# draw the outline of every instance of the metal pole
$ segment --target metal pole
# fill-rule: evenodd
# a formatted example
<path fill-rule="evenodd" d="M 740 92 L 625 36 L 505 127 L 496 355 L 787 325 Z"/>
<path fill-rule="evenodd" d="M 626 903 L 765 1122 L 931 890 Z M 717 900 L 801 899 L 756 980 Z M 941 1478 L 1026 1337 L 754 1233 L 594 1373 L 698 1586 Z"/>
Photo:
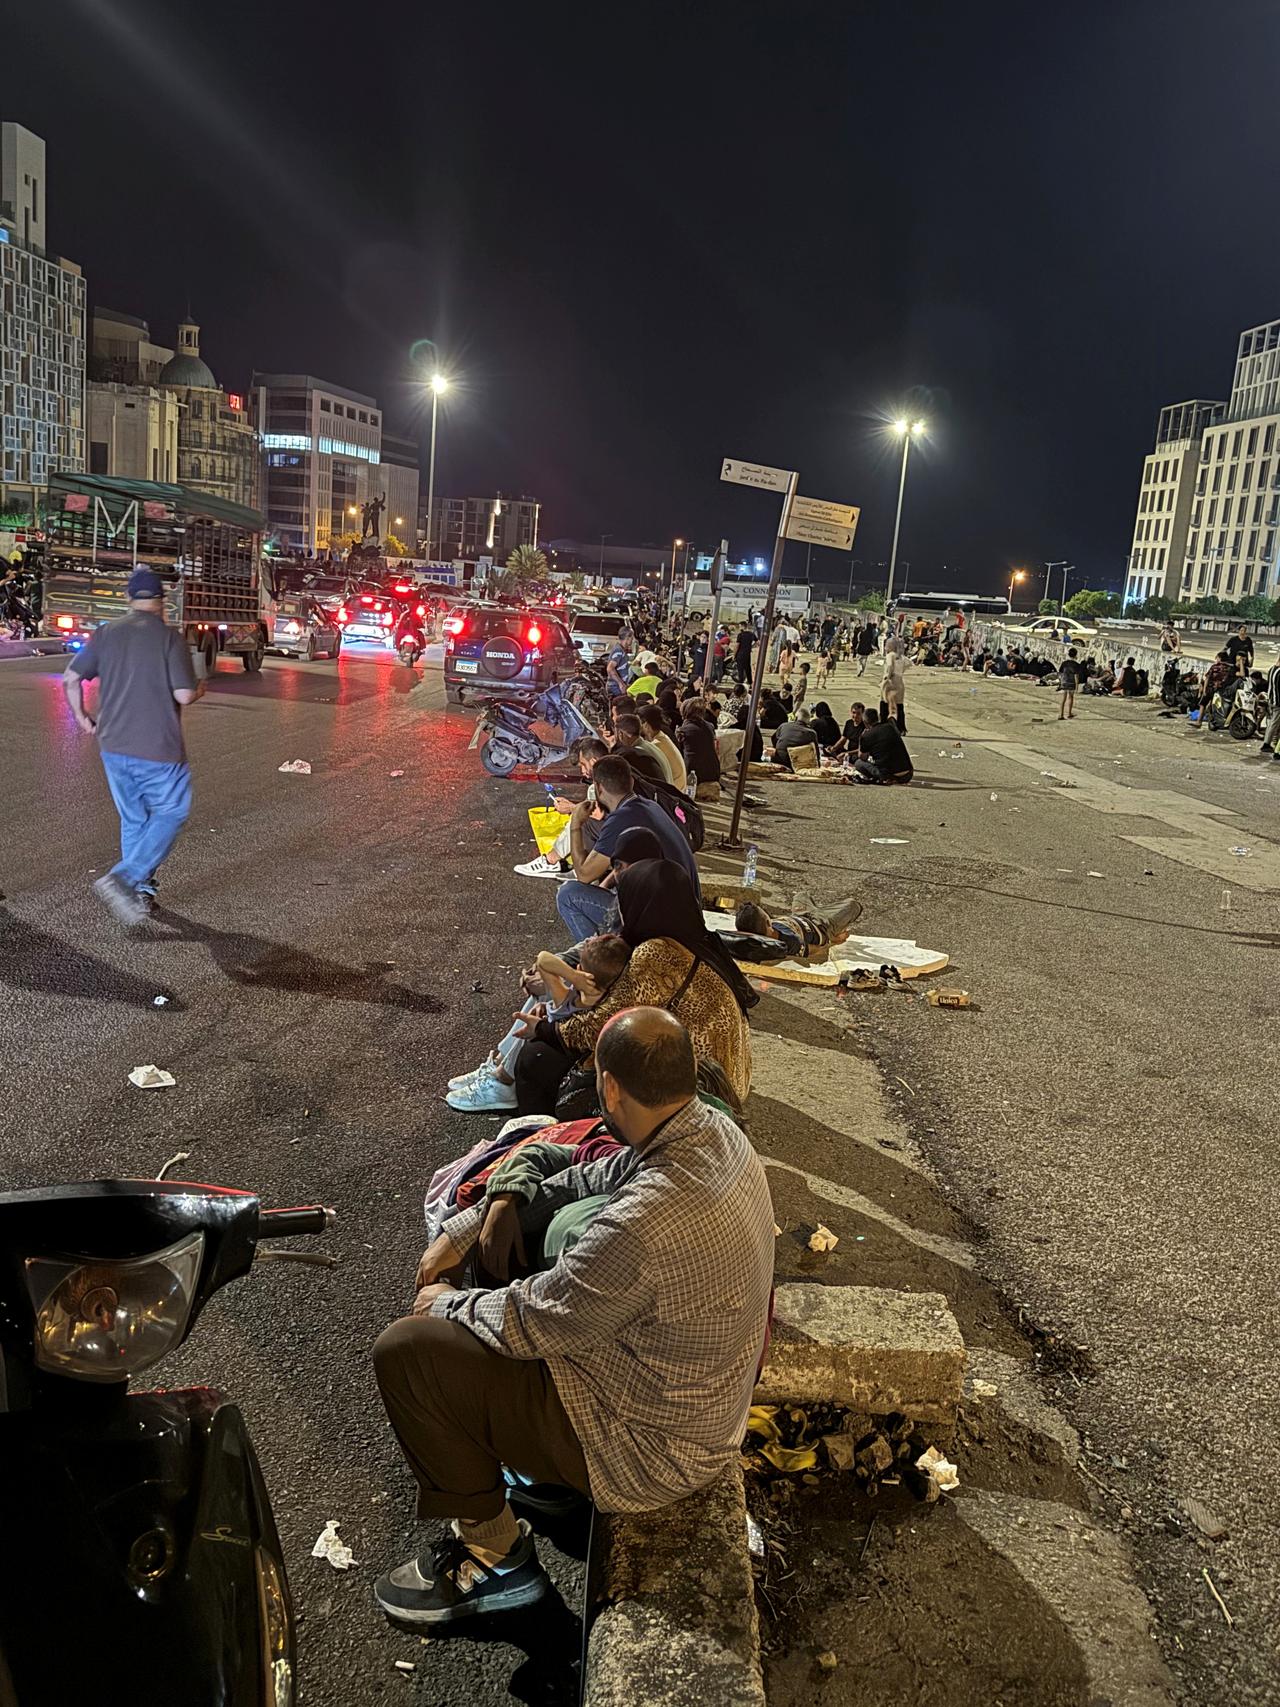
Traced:
<path fill-rule="evenodd" d="M 1066 592 L 1069 573 L 1075 566 L 1065 562 L 1062 564 L 1063 572 L 1062 594 L 1060 599 L 1059 614 L 1060 616 L 1065 614 L 1064 609 L 1066 597 Z"/>
<path fill-rule="evenodd" d="M 724 575 L 727 565 L 727 541 L 722 540 L 712 562 L 710 574 L 713 588 L 713 598 L 707 647 L 702 678 L 702 691 L 704 695 L 712 682 L 713 675 L 716 634 L 718 626 Z"/>
<path fill-rule="evenodd" d="M 432 396 L 433 400 L 431 430 L 429 463 L 428 504 L 426 550 L 427 561 L 432 561 L 434 487 L 437 431 L 438 392 L 433 388 Z"/>
<path fill-rule="evenodd" d="M 847 597 L 847 603 L 852 604 L 852 598 L 855 567 L 860 560 L 851 558 L 849 575 L 849 579 Z"/>
<path fill-rule="evenodd" d="M 753 748 L 758 709 L 761 696 L 770 636 L 781 575 L 782 560 L 793 503 L 798 483 L 798 472 L 793 471 L 790 475 L 781 511 L 771 568 L 769 586 L 765 607 L 763 632 L 758 646 L 753 682 L 739 764 L 739 770 L 729 832 L 720 845 L 731 848 L 740 847 L 739 829 L 750 754 Z"/>
<path fill-rule="evenodd" d="M 902 461 L 892 544 L 885 601 L 887 615 L 891 606 L 904 493 L 911 436 L 911 431 L 909 425 L 904 435 Z"/>

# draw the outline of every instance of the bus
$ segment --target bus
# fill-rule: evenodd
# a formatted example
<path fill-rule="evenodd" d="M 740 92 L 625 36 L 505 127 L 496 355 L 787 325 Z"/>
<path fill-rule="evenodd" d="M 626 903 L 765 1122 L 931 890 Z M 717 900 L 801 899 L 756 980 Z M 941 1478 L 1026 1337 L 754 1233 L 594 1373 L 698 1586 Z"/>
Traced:
<path fill-rule="evenodd" d="M 1006 618 L 1011 614 L 1009 597 L 1002 595 L 983 595 L 964 592 L 943 593 L 910 591 L 897 595 L 888 611 L 891 616 L 945 616 L 949 611 L 962 610 L 968 618 L 975 616 Z"/>

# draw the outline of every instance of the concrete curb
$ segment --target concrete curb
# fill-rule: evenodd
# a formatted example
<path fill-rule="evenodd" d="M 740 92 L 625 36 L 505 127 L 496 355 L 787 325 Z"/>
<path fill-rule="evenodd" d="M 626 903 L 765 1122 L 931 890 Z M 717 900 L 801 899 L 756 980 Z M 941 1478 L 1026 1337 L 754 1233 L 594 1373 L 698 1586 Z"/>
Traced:
<path fill-rule="evenodd" d="M 876 1288 L 790 1282 L 776 1288 L 773 1332 L 767 1359 L 755 1392 L 757 1403 L 832 1401 L 871 1417 L 900 1412 L 915 1421 L 930 1424 L 943 1442 L 953 1435 L 965 1370 L 965 1347 L 957 1321 L 942 1294 L 902 1292 Z"/>
<path fill-rule="evenodd" d="M 24 658 L 34 656 L 62 656 L 66 649 L 63 641 L 51 639 L 27 639 L 15 640 L 0 640 L 0 660 L 12 658 Z"/>
<path fill-rule="evenodd" d="M 765 1707 L 742 1472 L 735 1464 L 705 1490 L 653 1513 L 599 1516 L 596 1523 L 604 1525 L 601 1598 L 605 1603 L 590 1630 L 583 1701 L 587 1707 L 689 1707 Z"/>

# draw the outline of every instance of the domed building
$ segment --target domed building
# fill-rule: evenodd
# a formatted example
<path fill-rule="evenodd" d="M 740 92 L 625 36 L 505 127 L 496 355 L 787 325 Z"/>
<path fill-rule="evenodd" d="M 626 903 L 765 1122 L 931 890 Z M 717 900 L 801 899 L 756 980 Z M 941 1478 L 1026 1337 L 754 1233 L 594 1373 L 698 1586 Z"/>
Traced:
<path fill-rule="evenodd" d="M 178 483 L 253 509 L 260 508 L 260 460 L 258 436 L 238 395 L 223 392 L 210 368 L 200 356 L 199 326 L 189 320 L 179 323 L 176 352 L 160 371 L 157 384 L 177 395 L 180 409 L 178 429 Z"/>

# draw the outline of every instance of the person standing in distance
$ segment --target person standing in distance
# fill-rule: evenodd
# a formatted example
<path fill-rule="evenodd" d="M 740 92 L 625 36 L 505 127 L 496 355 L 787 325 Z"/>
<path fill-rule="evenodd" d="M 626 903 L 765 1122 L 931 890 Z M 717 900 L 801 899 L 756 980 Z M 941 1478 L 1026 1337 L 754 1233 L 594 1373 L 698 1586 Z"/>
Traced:
<path fill-rule="evenodd" d="M 191 810 L 191 780 L 181 730 L 181 708 L 202 697 L 206 684 L 196 679 L 185 637 L 165 624 L 162 579 L 153 570 L 135 568 L 127 584 L 129 615 L 97 629 L 83 649 L 69 663 L 63 678 L 63 691 L 80 730 L 97 734 L 104 771 L 121 823 L 121 857 L 112 870 L 94 883 L 94 891 L 122 924 L 133 926 L 146 918 L 154 901 L 156 874 L 172 848 Z M 97 720 L 84 708 L 83 685 L 98 680 Z"/>

